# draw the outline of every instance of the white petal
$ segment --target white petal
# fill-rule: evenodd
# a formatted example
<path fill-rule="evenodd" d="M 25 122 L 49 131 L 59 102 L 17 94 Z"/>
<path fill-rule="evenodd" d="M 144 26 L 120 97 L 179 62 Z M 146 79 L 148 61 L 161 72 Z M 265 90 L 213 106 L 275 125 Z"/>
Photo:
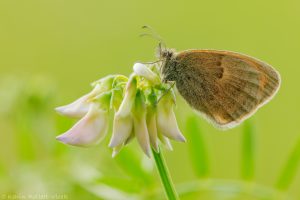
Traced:
<path fill-rule="evenodd" d="M 109 147 L 113 148 L 117 146 L 126 142 L 132 132 L 133 126 L 133 120 L 131 116 L 122 117 L 116 114 L 114 118 L 113 131 L 112 137 L 110 141 Z"/>
<path fill-rule="evenodd" d="M 97 95 L 100 91 L 101 93 L 101 85 L 99 84 L 97 84 L 91 92 L 81 97 L 72 103 L 64 106 L 58 107 L 55 110 L 62 115 L 70 117 L 79 118 L 80 118 L 86 115 L 88 111 L 91 104 L 90 99 Z"/>
<path fill-rule="evenodd" d="M 145 154 L 149 157 L 151 156 L 151 150 L 149 136 L 147 128 L 146 120 L 145 116 L 140 118 L 138 117 L 134 117 L 134 129 L 137 140 Z"/>
<path fill-rule="evenodd" d="M 93 103 L 88 113 L 80 120 L 69 130 L 63 134 L 56 137 L 56 139 L 66 144 L 68 144 L 76 146 L 84 146 L 82 147 L 90 146 L 94 145 L 100 142 L 106 134 L 108 129 L 108 112 L 100 109 L 98 104 Z"/>
<path fill-rule="evenodd" d="M 145 102 L 146 100 L 143 91 L 137 89 L 136 96 L 134 103 L 134 106 L 132 110 L 132 113 L 134 125 L 134 132 L 141 147 L 145 154 L 149 157 L 150 157 L 150 153 L 151 151 L 149 135 L 147 127 L 146 119 L 146 115 L 147 109 Z"/>
<path fill-rule="evenodd" d="M 145 65 L 140 63 L 135 63 L 133 67 L 134 72 L 138 75 L 144 77 L 151 82 L 154 83 L 158 84 L 159 82 L 159 77 L 153 72 Z"/>
<path fill-rule="evenodd" d="M 153 148 L 156 152 L 159 152 L 158 139 L 157 130 L 156 119 L 156 115 L 154 110 L 150 110 L 150 108 L 147 114 L 147 124 L 149 136 L 150 138 L 150 142 Z"/>
<path fill-rule="evenodd" d="M 158 103 L 157 114 L 157 122 L 158 130 L 165 136 L 171 139 L 177 140 L 178 141 L 185 142 L 186 140 L 179 129 L 176 119 L 175 114 L 172 108 L 174 106 L 170 105 L 165 105 L 160 102 Z"/>
<path fill-rule="evenodd" d="M 62 115 L 70 117 L 79 118 L 83 117 L 88 112 L 90 104 L 87 100 L 88 100 L 89 96 L 89 94 L 87 94 L 78 99 L 72 103 L 64 106 L 58 107 L 55 110 Z"/>

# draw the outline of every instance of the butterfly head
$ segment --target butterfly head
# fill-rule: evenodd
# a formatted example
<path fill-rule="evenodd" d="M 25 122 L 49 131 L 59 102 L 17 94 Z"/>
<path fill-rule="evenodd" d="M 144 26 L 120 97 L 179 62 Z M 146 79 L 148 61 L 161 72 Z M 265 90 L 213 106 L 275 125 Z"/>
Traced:
<path fill-rule="evenodd" d="M 159 52 L 159 57 L 163 60 L 170 60 L 174 55 L 174 50 L 170 49 L 164 49 Z"/>
<path fill-rule="evenodd" d="M 160 73 L 161 71 L 162 81 L 164 82 L 175 81 L 176 79 L 174 72 L 175 64 L 175 59 L 176 53 L 174 49 L 171 49 L 166 48 L 162 49 L 159 49 L 158 54 L 158 58 L 159 58 L 161 62 Z"/>
<path fill-rule="evenodd" d="M 166 48 L 165 44 L 161 42 L 160 42 L 157 49 L 157 56 L 160 60 L 165 61 L 170 59 L 174 56 L 175 50 Z"/>

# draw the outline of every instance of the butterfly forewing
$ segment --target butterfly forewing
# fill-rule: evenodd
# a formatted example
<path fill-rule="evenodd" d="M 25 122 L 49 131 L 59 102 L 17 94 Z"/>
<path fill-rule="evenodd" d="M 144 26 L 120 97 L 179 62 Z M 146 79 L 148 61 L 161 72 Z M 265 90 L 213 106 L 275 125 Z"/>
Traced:
<path fill-rule="evenodd" d="M 255 112 L 257 108 L 265 103 L 274 96 L 280 85 L 280 76 L 271 66 L 263 62 L 248 56 L 237 53 L 227 51 L 207 50 L 190 50 L 177 53 L 171 62 L 175 62 L 174 77 L 179 92 L 190 105 L 195 109 L 199 111 L 207 117 L 212 122 L 219 127 L 224 128 L 229 128 L 235 126 Z"/>

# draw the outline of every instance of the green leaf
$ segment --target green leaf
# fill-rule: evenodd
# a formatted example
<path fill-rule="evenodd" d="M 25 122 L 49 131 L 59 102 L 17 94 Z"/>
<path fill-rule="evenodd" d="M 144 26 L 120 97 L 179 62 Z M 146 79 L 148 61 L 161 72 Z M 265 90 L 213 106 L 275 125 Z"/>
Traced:
<path fill-rule="evenodd" d="M 298 142 L 291 153 L 282 171 L 276 184 L 276 187 L 281 190 L 287 190 L 290 185 L 292 182 L 295 176 L 297 169 L 299 165 L 300 157 L 300 139 Z"/>
<path fill-rule="evenodd" d="M 202 132 L 199 127 L 197 119 L 194 115 L 193 117 L 190 117 L 187 121 L 187 126 L 186 130 L 188 139 L 189 149 L 190 154 L 194 169 L 198 177 L 202 178 L 203 177 L 207 177 L 209 170 L 208 155 L 206 150 L 204 141 L 202 136 Z"/>
<path fill-rule="evenodd" d="M 244 127 L 242 137 L 242 145 L 241 172 L 242 178 L 245 180 L 252 180 L 254 176 L 255 166 L 255 129 L 253 123 L 249 120 L 248 120 L 244 122 Z"/>

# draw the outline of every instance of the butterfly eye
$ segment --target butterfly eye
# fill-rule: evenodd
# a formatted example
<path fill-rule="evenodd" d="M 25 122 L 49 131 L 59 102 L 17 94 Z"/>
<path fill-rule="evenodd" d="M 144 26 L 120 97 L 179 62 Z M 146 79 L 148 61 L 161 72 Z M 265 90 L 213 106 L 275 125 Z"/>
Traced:
<path fill-rule="evenodd" d="M 169 59 L 173 56 L 174 52 L 172 50 L 168 49 L 161 49 L 160 53 L 160 57 L 162 58 Z"/>

